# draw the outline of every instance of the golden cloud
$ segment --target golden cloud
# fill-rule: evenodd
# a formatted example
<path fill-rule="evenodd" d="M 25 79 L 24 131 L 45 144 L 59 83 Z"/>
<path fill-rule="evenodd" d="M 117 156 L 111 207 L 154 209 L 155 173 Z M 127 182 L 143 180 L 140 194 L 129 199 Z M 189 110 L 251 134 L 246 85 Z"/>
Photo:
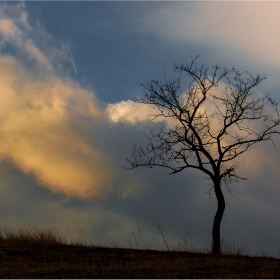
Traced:
<path fill-rule="evenodd" d="M 14 35 L 14 32 L 15 34 L 17 28 L 16 27 L 13 23 L 12 20 L 7 19 L 3 19 L 1 20 L 0 21 L 0 32 L 6 36 L 10 36 Z"/>
<path fill-rule="evenodd" d="M 151 107 L 144 104 L 134 102 L 130 100 L 126 101 L 122 101 L 118 103 L 112 104 L 108 104 L 106 111 L 110 120 L 113 122 L 124 122 L 132 124 L 139 122 L 147 121 L 147 120 L 151 119 L 151 114 L 155 114 L 154 113 Z"/>
<path fill-rule="evenodd" d="M 28 17 L 24 3 L 11 5 L 1 4 L 0 15 L 0 32 L 3 45 L 7 43 L 12 45 L 20 56 L 16 58 L 12 56 L 0 56 L 0 160 L 9 160 L 24 173 L 31 174 L 37 179 L 38 183 L 56 193 L 62 193 L 69 197 L 77 197 L 83 199 L 94 197 L 103 197 L 110 188 L 113 173 L 111 167 L 102 151 L 87 140 L 74 127 L 84 128 L 89 125 L 94 129 L 94 125 L 102 123 L 103 115 L 98 106 L 93 92 L 85 89 L 66 78 L 60 78 L 54 75 L 54 66 L 61 66 L 60 60 L 64 59 L 64 53 L 55 47 L 46 31 L 37 26 L 31 27 L 28 22 Z M 43 48 L 37 46 L 44 41 Z"/>
<path fill-rule="evenodd" d="M 49 61 L 48 60 L 40 50 L 35 46 L 31 43 L 27 43 L 26 45 L 26 49 L 31 56 L 35 58 L 35 59 L 38 63 L 38 64 L 47 68 L 47 70 L 52 70 L 52 67 Z"/>
<path fill-rule="evenodd" d="M 160 116 L 155 118 L 155 116 L 159 114 L 159 110 L 155 107 L 149 105 L 136 102 L 129 100 L 127 101 L 122 101 L 118 103 L 112 104 L 108 104 L 106 109 L 106 113 L 108 117 L 111 122 L 122 122 L 131 124 L 135 124 L 139 122 L 151 121 L 155 122 L 159 122 L 166 121 L 170 126 L 174 124 L 174 119 L 166 118 Z"/>
<path fill-rule="evenodd" d="M 78 123 L 79 126 L 83 126 L 83 117 L 91 118 L 93 123 L 101 120 L 102 113 L 94 102 L 93 93 L 80 88 L 68 80 L 64 81 L 55 77 L 40 80 L 36 79 L 31 73 L 24 70 L 22 65 L 14 59 L 6 56 L 0 58 L 0 86 L 1 90 L 0 119 L 0 149 L 1 159 L 10 159 L 22 172 L 33 174 L 41 185 L 45 186 L 56 193 L 62 193 L 70 197 L 75 196 L 83 199 L 95 196 L 99 197 L 104 195 L 110 185 L 112 174 L 112 170 L 101 150 L 92 147 L 70 127 L 72 122 Z"/>

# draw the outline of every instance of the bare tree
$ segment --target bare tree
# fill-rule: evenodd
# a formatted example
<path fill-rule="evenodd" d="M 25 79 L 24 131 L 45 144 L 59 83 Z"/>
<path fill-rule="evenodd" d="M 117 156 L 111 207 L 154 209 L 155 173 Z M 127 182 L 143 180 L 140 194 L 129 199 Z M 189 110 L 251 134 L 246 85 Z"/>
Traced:
<path fill-rule="evenodd" d="M 140 167 L 151 168 L 155 166 L 168 168 L 171 174 L 175 174 L 187 168 L 199 169 L 211 179 L 218 204 L 217 211 L 215 215 L 212 230 L 212 254 L 220 254 L 220 226 L 225 208 L 225 200 L 221 186 L 245 179 L 237 175 L 237 157 L 244 153 L 253 145 L 263 141 L 272 141 L 272 136 L 279 133 L 280 116 L 277 107 L 277 103 L 267 95 L 256 94 L 252 90 L 262 82 L 267 77 L 259 75 L 253 76 L 247 72 L 241 73 L 234 68 L 230 69 L 222 69 L 217 65 L 213 67 L 210 76 L 209 69 L 204 65 L 197 66 L 197 56 L 188 63 L 179 65 L 173 64 L 174 71 L 179 73 L 179 78 L 173 79 L 167 79 L 163 81 L 153 80 L 142 85 L 146 91 L 141 100 L 135 99 L 140 103 L 151 105 L 155 111 L 154 118 L 164 118 L 168 124 L 157 133 L 152 132 L 148 137 L 148 145 L 144 148 L 134 146 L 131 159 L 126 158 L 128 165 L 127 169 L 134 169 Z M 183 73 L 190 77 L 188 89 L 184 90 L 181 83 Z"/>

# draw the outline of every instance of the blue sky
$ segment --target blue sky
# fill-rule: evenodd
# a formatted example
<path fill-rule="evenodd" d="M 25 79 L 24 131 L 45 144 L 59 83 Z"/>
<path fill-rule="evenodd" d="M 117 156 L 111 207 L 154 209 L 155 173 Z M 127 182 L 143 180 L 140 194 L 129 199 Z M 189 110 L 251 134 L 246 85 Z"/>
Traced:
<path fill-rule="evenodd" d="M 182 63 L 200 53 L 199 62 L 212 66 L 218 63 L 223 67 L 232 67 L 255 74 L 267 74 L 268 78 L 257 88 L 256 95 L 269 93 L 279 101 L 279 43 L 278 21 L 279 2 L 116 2 L 21 1 L 0 3 L 0 80 L 2 101 L 0 107 L 0 177 L 0 224 L 6 226 L 52 226 L 54 222 L 59 230 L 75 237 L 81 230 L 91 242 L 102 243 L 118 242 L 121 246 L 129 246 L 128 239 L 133 243 L 132 231 L 138 231 L 133 221 L 137 222 L 142 230 L 143 237 L 150 246 L 160 248 L 164 246 L 155 226 L 155 221 L 159 221 L 165 226 L 170 246 L 177 246 L 182 236 L 187 235 L 195 246 L 209 245 L 211 241 L 211 227 L 216 208 L 216 200 L 213 193 L 209 199 L 209 182 L 197 171 L 189 170 L 173 176 L 166 175 L 167 170 L 158 169 L 135 171 L 125 171 L 119 166 L 125 164 L 124 158 L 130 155 L 134 144 L 145 145 L 146 141 L 143 131 L 158 130 L 166 123 L 149 121 L 149 108 L 132 102 L 144 92 L 139 83 L 154 79 L 163 79 L 164 70 L 168 76 L 174 76 L 171 62 Z M 222 237 L 230 242 L 236 242 L 253 254 L 257 253 L 278 254 L 280 246 L 278 238 L 280 229 L 279 188 L 280 139 L 275 136 L 275 147 L 268 142 L 257 146 L 240 159 L 240 174 L 246 176 L 249 180 L 231 186 L 234 196 L 225 189 L 226 209 L 222 224 Z M 70 48 L 73 55 L 76 73 L 71 59 Z"/>

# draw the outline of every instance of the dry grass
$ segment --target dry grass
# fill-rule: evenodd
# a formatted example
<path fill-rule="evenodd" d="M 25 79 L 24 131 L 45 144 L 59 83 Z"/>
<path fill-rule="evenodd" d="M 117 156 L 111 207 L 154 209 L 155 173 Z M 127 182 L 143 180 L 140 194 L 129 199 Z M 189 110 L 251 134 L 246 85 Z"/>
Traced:
<path fill-rule="evenodd" d="M 33 227 L 28 229 L 22 228 L 17 229 L 13 228 L 4 228 L 0 229 L 0 242 L 3 243 L 17 243 L 21 244 L 25 243 L 40 244 L 67 244 L 67 239 L 61 235 L 58 234 L 55 230 L 55 228 L 51 228 L 41 229 Z"/>
<path fill-rule="evenodd" d="M 110 248 L 103 246 L 86 246 L 81 243 L 74 241 L 68 244 L 66 238 L 56 233 L 55 229 L 42 229 L 35 228 L 31 229 L 2 229 L 0 232 L 0 256 L 1 260 L 0 273 L 0 278 L 280 278 L 280 259 L 265 257 L 251 257 L 243 255 L 237 250 L 235 245 L 230 247 L 229 244 L 224 243 L 224 251 L 228 245 L 228 248 L 231 252 L 222 254 L 220 257 L 214 257 L 207 253 L 192 252 L 184 251 L 163 251 L 134 249 L 114 248 Z"/>

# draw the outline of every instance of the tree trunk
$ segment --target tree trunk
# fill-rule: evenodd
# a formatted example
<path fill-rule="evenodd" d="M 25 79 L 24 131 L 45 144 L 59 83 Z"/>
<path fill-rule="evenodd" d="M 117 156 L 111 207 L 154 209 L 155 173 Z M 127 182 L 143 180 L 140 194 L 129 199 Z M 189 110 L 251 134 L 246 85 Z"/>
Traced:
<path fill-rule="evenodd" d="M 214 218 L 213 226 L 212 231 L 212 254 L 217 255 L 218 255 L 221 253 L 220 248 L 220 226 L 225 208 L 225 200 L 222 192 L 221 187 L 220 181 L 216 182 L 215 183 L 214 188 L 216 196 L 218 202 L 218 206 L 216 214 Z"/>

